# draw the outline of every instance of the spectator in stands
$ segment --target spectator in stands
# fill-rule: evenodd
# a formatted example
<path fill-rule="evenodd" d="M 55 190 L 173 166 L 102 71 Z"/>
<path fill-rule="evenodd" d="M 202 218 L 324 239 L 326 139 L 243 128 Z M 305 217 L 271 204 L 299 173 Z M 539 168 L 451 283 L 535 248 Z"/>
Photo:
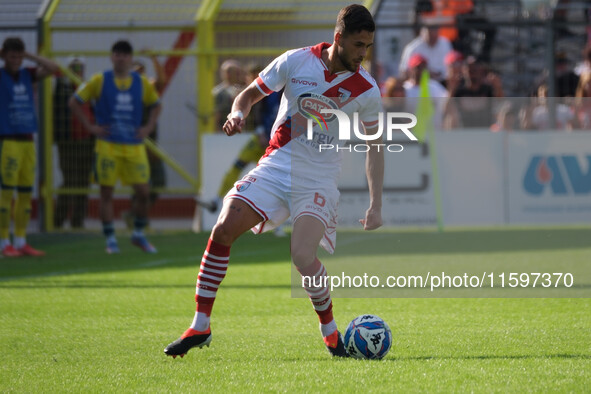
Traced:
<path fill-rule="evenodd" d="M 581 75 L 576 91 L 575 112 L 575 127 L 582 130 L 591 131 L 591 72 Z"/>
<path fill-rule="evenodd" d="M 573 110 L 567 105 L 561 103 L 555 104 L 555 128 L 551 123 L 548 105 L 548 86 L 542 83 L 537 90 L 537 96 L 530 105 L 523 109 L 522 120 L 522 128 L 528 130 L 539 130 L 543 131 L 554 130 L 571 130 L 573 125 L 574 117 Z"/>
<path fill-rule="evenodd" d="M 507 102 L 501 106 L 496 118 L 496 122 L 490 127 L 491 132 L 510 131 L 519 130 L 519 111 L 513 103 Z"/>
<path fill-rule="evenodd" d="M 393 77 L 389 77 L 384 83 L 383 94 L 383 99 L 384 109 L 389 112 L 401 112 L 405 110 L 405 98 L 406 94 L 405 89 L 403 85 L 400 80 Z"/>
<path fill-rule="evenodd" d="M 223 62 L 220 68 L 220 73 L 221 83 L 214 87 L 212 93 L 215 103 L 214 111 L 216 132 L 222 132 L 222 127 L 226 120 L 225 115 L 231 112 L 232 103 L 238 94 L 242 91 L 245 86 L 245 74 L 240 63 L 235 60 L 231 59 Z"/>
<path fill-rule="evenodd" d="M 406 111 L 412 113 L 416 113 L 418 102 L 420 95 L 420 88 L 421 76 L 423 72 L 428 66 L 427 60 L 419 54 L 414 54 L 409 60 L 407 66 L 409 70 L 410 77 L 403 85 L 405 90 L 406 100 Z M 441 130 L 443 126 L 443 117 L 448 95 L 444 87 L 436 80 L 430 79 L 428 83 L 429 96 L 433 103 L 435 110 L 433 117 L 433 127 L 437 130 Z"/>
<path fill-rule="evenodd" d="M 454 94 L 457 89 L 463 84 L 463 74 L 462 69 L 464 57 L 460 52 L 454 50 L 450 52 L 445 56 L 444 61 L 447 68 L 446 77 L 442 84 L 447 90 L 450 97 Z"/>
<path fill-rule="evenodd" d="M 421 18 L 423 22 L 441 26 L 440 35 L 448 39 L 456 50 L 466 55 L 472 55 L 485 62 L 490 62 L 492 48 L 496 34 L 496 27 L 483 15 L 479 15 L 475 9 L 475 1 L 469 0 L 431 0 L 432 7 L 422 7 L 430 11 L 421 13 Z M 478 32 L 482 39 L 479 52 L 477 52 L 474 44 L 475 40 L 472 31 Z"/>
<path fill-rule="evenodd" d="M 568 58 L 564 52 L 560 52 L 556 54 L 554 63 L 555 65 L 555 93 L 557 97 L 574 97 L 577 87 L 580 78 L 575 73 L 569 66 Z"/>
<path fill-rule="evenodd" d="M 456 22 L 458 29 L 458 39 L 452 42 L 455 49 L 467 55 L 471 55 L 476 57 L 483 62 L 490 63 L 491 59 L 491 54 L 496 35 L 496 26 L 488 20 L 485 16 L 477 13 L 474 4 L 471 8 L 469 4 L 460 7 L 459 11 L 456 16 Z M 474 38 L 471 32 L 473 31 L 478 32 L 482 39 L 480 51 L 476 52 L 473 45 Z M 455 3 L 470 3 L 473 1 L 467 0 L 457 1 Z M 482 4 L 486 3 L 482 0 Z M 452 4 L 454 1 L 450 1 Z M 478 2 L 475 0 L 474 3 Z"/>
<path fill-rule="evenodd" d="M 457 88 L 448 104 L 445 123 L 448 128 L 456 128 L 460 127 L 469 128 L 490 128 L 494 121 L 493 112 L 493 97 L 501 97 L 503 92 L 499 92 L 500 78 L 492 81 L 498 86 L 494 87 L 487 79 L 487 71 L 484 65 L 474 57 L 470 56 L 463 66 L 463 70 L 464 84 Z"/>
<path fill-rule="evenodd" d="M 72 116 L 68 103 L 69 99 L 76 90 L 78 86 L 65 75 L 57 76 L 54 94 L 54 139 L 57 145 L 59 157 L 59 165 L 63 179 L 62 188 L 81 188 L 85 189 L 89 187 L 94 157 L 94 138 L 76 117 Z M 72 230 L 83 228 L 87 210 L 88 194 L 58 194 L 54 222 L 55 228 L 61 228 L 69 215 Z M 68 62 L 68 68 L 83 81 L 84 71 L 85 64 L 81 58 L 75 57 Z M 91 103 L 87 103 L 81 107 L 88 119 L 94 119 Z"/>
<path fill-rule="evenodd" d="M 403 80 L 410 76 L 408 64 L 413 55 L 418 54 L 422 56 L 427 62 L 431 74 L 431 78 L 437 81 L 444 81 L 446 73 L 446 67 L 444 63 L 444 58 L 452 49 L 451 45 L 448 39 L 439 35 L 439 28 L 431 26 L 422 28 L 419 36 L 406 45 L 402 53 L 399 69 L 399 75 Z"/>
<path fill-rule="evenodd" d="M 583 61 L 576 65 L 575 70 L 574 69 L 575 74 L 579 75 L 579 76 L 586 73 L 591 73 L 591 42 L 585 46 L 585 47 L 582 52 L 582 55 Z"/>
<path fill-rule="evenodd" d="M 15 257 L 24 255 L 41 256 L 45 253 L 30 246 L 26 240 L 26 231 L 30 219 L 33 188 L 35 180 L 36 155 L 34 137 L 38 130 L 34 96 L 34 84 L 57 72 L 59 68 L 56 63 L 44 57 L 27 52 L 23 40 L 18 37 L 8 37 L 3 42 L 0 57 L 5 64 L 0 70 L 0 161 L 0 170 L 0 248 L 5 257 Z M 12 216 L 13 198 L 16 191 L 16 198 L 14 206 L 14 246 L 10 241 L 10 227 Z M 22 66 L 24 58 L 34 62 L 39 66 L 26 68 Z"/>

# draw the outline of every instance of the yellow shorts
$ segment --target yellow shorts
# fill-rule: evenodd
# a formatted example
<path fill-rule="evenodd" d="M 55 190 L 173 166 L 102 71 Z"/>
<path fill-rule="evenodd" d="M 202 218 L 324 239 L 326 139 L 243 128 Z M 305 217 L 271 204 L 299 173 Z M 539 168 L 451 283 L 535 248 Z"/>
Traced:
<path fill-rule="evenodd" d="M 35 180 L 36 154 L 35 146 L 33 141 L 0 140 L 0 173 L 1 187 L 5 189 L 8 188 L 15 188 L 19 191 L 32 191 Z"/>
<path fill-rule="evenodd" d="M 95 169 L 96 178 L 98 183 L 103 186 L 115 186 L 119 178 L 123 183 L 128 185 L 147 184 L 150 178 L 150 172 L 148 158 L 144 144 L 122 144 L 109 142 L 102 140 L 97 140 L 95 150 L 96 154 Z"/>

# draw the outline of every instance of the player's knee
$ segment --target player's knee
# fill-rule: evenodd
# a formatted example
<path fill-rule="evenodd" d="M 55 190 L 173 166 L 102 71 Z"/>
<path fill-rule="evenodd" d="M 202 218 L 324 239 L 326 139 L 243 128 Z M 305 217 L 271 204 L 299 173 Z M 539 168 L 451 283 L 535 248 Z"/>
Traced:
<path fill-rule="evenodd" d="M 292 245 L 291 254 L 292 260 L 295 265 L 299 268 L 303 268 L 313 263 L 316 256 L 315 251 L 309 250 L 306 248 L 299 247 L 298 245 Z"/>
<path fill-rule="evenodd" d="M 137 199 L 141 202 L 147 202 L 150 196 L 150 191 L 148 187 L 139 187 L 135 188 L 135 193 L 134 193 Z"/>
<path fill-rule="evenodd" d="M 233 234 L 232 227 L 224 222 L 220 222 L 218 221 L 212 230 L 211 239 L 217 243 L 224 245 L 231 245 L 235 240 L 237 238 L 235 234 Z"/>

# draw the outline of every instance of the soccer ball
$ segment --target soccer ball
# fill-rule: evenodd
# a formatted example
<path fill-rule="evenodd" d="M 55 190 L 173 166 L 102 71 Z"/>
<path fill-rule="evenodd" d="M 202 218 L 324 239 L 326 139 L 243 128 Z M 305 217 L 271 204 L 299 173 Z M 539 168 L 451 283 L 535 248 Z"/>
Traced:
<path fill-rule="evenodd" d="M 357 317 L 351 321 L 346 330 L 344 341 L 345 346 L 350 356 L 354 358 L 363 359 L 382 359 L 389 351 L 392 344 L 392 333 L 386 322 L 377 316 L 369 314 L 365 314 Z"/>

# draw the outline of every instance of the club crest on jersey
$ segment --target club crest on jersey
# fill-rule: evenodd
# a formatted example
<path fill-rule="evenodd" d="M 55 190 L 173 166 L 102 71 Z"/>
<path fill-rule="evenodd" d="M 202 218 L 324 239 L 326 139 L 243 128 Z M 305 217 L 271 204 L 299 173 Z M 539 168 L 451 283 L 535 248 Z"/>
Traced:
<path fill-rule="evenodd" d="M 236 189 L 238 192 L 242 192 L 246 190 L 251 184 L 251 182 L 247 181 L 237 181 L 235 185 Z"/>
<path fill-rule="evenodd" d="M 351 96 L 352 92 L 348 90 L 341 87 L 338 89 L 340 102 L 343 103 L 347 101 Z"/>
<path fill-rule="evenodd" d="M 322 110 L 327 109 L 339 109 L 338 105 L 330 98 L 314 93 L 307 93 L 300 96 L 297 100 L 299 112 L 309 119 L 315 119 L 318 123 L 323 118 L 326 123 L 336 117 L 332 114 L 322 114 Z"/>

